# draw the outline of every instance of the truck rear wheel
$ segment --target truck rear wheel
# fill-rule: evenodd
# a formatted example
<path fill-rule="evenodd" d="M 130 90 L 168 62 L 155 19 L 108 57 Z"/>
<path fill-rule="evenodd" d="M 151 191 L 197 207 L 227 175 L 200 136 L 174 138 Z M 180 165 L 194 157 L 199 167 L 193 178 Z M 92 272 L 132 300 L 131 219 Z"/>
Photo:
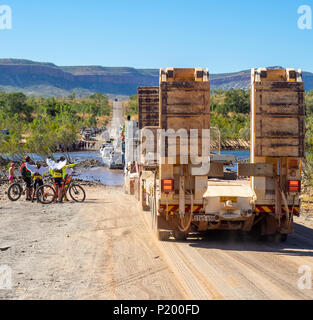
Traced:
<path fill-rule="evenodd" d="M 174 230 L 173 231 L 173 235 L 175 239 L 175 240 L 179 241 L 183 241 L 186 240 L 188 234 L 186 232 L 182 232 L 176 229 Z"/>
<path fill-rule="evenodd" d="M 151 211 L 152 225 L 152 229 L 155 235 L 159 238 L 158 221 L 157 216 L 157 210 L 156 206 L 155 199 L 153 196 L 151 199 L 150 205 L 151 203 Z"/>
<path fill-rule="evenodd" d="M 158 230 L 157 232 L 158 240 L 163 241 L 168 241 L 170 236 L 170 232 L 168 231 L 160 231 Z"/>
<path fill-rule="evenodd" d="M 279 238 L 278 236 L 278 239 L 280 242 L 285 242 L 287 240 L 288 236 L 288 234 L 278 234 Z"/>

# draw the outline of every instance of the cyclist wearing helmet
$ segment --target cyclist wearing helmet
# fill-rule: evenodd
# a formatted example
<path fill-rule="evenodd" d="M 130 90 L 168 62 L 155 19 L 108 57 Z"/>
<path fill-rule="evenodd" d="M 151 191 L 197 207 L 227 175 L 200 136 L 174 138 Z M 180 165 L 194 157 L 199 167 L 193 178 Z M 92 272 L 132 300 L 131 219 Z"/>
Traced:
<path fill-rule="evenodd" d="M 63 168 L 66 164 L 66 158 L 63 156 L 56 161 L 55 163 L 53 160 L 49 159 L 47 159 L 47 163 L 50 168 L 49 172 L 54 179 L 56 190 L 58 197 L 58 201 L 61 202 L 62 200 L 62 188 L 61 188 L 63 184 Z"/>
<path fill-rule="evenodd" d="M 43 184 L 43 178 L 49 170 L 47 167 L 42 167 L 40 163 L 38 161 L 35 166 L 33 166 L 28 163 L 26 163 L 26 167 L 31 173 L 34 181 L 33 198 L 34 200 L 36 191 L 40 186 L 44 185 Z"/>
<path fill-rule="evenodd" d="M 73 169 L 72 168 L 78 164 L 76 163 L 72 163 L 74 164 L 69 164 L 64 166 L 62 169 L 62 174 L 64 185 L 64 200 L 67 201 L 68 201 L 67 196 L 67 192 L 69 185 L 70 182 L 72 178 Z"/>
<path fill-rule="evenodd" d="M 32 184 L 31 173 L 26 167 L 26 163 L 27 165 L 30 161 L 30 157 L 28 156 L 25 157 L 25 162 L 21 165 L 20 170 L 22 177 L 26 185 L 26 201 L 31 201 L 31 196 L 30 198 Z"/>

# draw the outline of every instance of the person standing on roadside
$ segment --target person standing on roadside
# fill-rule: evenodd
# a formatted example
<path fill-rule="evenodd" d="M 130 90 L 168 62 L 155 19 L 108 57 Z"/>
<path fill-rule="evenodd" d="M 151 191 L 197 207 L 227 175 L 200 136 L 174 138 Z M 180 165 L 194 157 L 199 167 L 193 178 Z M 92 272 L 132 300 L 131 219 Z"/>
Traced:
<path fill-rule="evenodd" d="M 42 167 L 40 163 L 38 162 L 37 161 L 36 166 L 33 166 L 28 163 L 26 163 L 26 168 L 31 172 L 33 179 L 34 183 L 33 190 L 32 200 L 35 200 L 35 197 L 37 189 L 43 185 L 43 177 L 49 172 L 49 168 L 47 167 Z"/>
<path fill-rule="evenodd" d="M 21 166 L 20 169 L 21 174 L 24 181 L 26 185 L 26 201 L 31 201 L 31 196 L 30 198 L 32 184 L 31 171 L 30 171 L 26 168 L 26 164 L 30 162 L 30 157 L 28 156 L 26 156 L 25 161 Z"/>
<path fill-rule="evenodd" d="M 57 196 L 57 200 L 60 204 L 62 202 L 63 188 L 64 184 L 63 177 L 63 168 L 66 166 L 67 162 L 66 158 L 62 155 L 56 162 L 49 158 L 46 161 L 47 164 L 49 168 L 50 175 L 54 178 L 54 182 L 56 189 Z"/>
<path fill-rule="evenodd" d="M 70 182 L 72 177 L 73 171 L 73 169 L 71 169 L 77 165 L 77 163 L 72 163 L 74 164 L 69 164 L 64 166 L 62 170 L 64 186 L 64 199 L 65 201 L 69 201 L 67 197 L 67 192 L 69 185 Z"/>
<path fill-rule="evenodd" d="M 12 162 L 9 169 L 9 184 L 13 184 L 14 179 L 15 177 L 14 173 L 15 163 Z"/>

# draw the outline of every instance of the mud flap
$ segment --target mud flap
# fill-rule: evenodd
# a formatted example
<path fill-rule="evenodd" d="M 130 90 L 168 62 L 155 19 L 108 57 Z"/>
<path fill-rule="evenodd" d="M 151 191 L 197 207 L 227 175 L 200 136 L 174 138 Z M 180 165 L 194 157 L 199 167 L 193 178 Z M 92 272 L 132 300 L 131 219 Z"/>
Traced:
<path fill-rule="evenodd" d="M 247 219 L 244 223 L 242 230 L 243 231 L 250 231 L 252 229 L 254 222 L 254 218 L 255 216 L 253 215 Z"/>
<path fill-rule="evenodd" d="M 158 227 L 159 229 L 172 231 L 173 230 L 173 226 L 168 220 L 167 222 L 165 216 L 161 215 L 158 215 L 157 218 Z"/>
<path fill-rule="evenodd" d="M 281 227 L 279 231 L 282 234 L 287 234 L 294 233 L 294 230 L 293 215 L 289 223 L 288 218 L 287 220 L 286 216 L 285 216 L 281 223 Z"/>
<path fill-rule="evenodd" d="M 277 231 L 278 226 L 278 222 L 276 218 L 271 215 L 267 215 L 262 221 L 261 226 L 261 235 L 272 235 L 276 233 Z"/>

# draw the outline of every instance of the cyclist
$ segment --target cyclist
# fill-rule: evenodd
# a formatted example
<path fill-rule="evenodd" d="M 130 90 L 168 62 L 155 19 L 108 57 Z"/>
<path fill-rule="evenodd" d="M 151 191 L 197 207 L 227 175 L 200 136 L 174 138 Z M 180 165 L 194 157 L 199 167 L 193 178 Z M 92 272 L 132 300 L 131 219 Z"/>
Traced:
<path fill-rule="evenodd" d="M 42 167 L 40 163 L 38 162 L 37 161 L 36 166 L 33 166 L 28 163 L 26 163 L 26 168 L 31 172 L 33 179 L 34 182 L 33 195 L 32 199 L 34 200 L 35 198 L 36 191 L 39 187 L 43 185 L 43 178 L 49 170 L 47 167 Z"/>
<path fill-rule="evenodd" d="M 73 170 L 72 168 L 78 164 L 76 163 L 72 163 L 74 164 L 65 165 L 62 170 L 63 175 L 64 187 L 64 200 L 67 201 L 68 201 L 67 196 L 67 191 L 69 184 L 71 180 L 71 176 L 73 172 Z"/>
<path fill-rule="evenodd" d="M 25 157 L 25 162 L 21 165 L 20 170 L 22 177 L 26 185 L 26 201 L 31 201 L 31 196 L 30 198 L 32 183 L 31 172 L 26 168 L 26 164 L 30 162 L 30 157 L 28 156 Z"/>
<path fill-rule="evenodd" d="M 58 202 L 62 202 L 62 195 L 63 191 L 62 189 L 64 184 L 63 179 L 63 168 L 66 164 L 66 160 L 63 156 L 56 162 L 50 159 L 47 159 L 47 163 L 49 167 L 49 172 L 54 179 L 57 196 Z"/>

